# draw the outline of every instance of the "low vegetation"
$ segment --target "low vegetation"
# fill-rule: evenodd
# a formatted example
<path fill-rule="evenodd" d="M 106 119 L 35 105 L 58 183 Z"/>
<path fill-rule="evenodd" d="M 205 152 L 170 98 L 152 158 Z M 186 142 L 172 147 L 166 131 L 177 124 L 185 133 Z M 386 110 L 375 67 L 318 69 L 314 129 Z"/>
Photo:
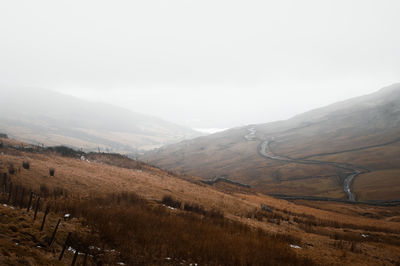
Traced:
<path fill-rule="evenodd" d="M 6 194 L 0 194 L 5 205 L 13 204 L 16 211 L 27 206 L 33 191 L 32 211 L 38 203 L 39 220 L 48 206 L 50 210 L 49 221 L 53 228 L 58 218 L 62 218 L 66 213 L 70 214 L 68 221 L 62 221 L 54 250 L 41 249 L 45 258 L 52 260 L 59 252 L 68 232 L 73 232 L 74 247 L 91 255 L 89 265 L 102 261 L 104 265 L 113 265 L 122 262 L 128 265 L 189 265 L 194 263 L 209 265 L 276 265 L 327 264 L 338 265 L 363 263 L 366 259 L 371 264 L 395 263 L 399 262 L 399 207 L 382 207 L 324 202 L 315 202 L 308 206 L 273 198 L 250 190 L 237 189 L 233 184 L 221 183 L 211 186 L 197 182 L 188 182 L 161 169 L 116 154 L 86 154 L 81 157 L 63 155 L 54 151 L 41 151 L 35 148 L 29 150 L 20 148 L 24 145 L 19 143 L 1 150 L 0 159 L 0 173 L 8 173 L 9 166 L 13 165 L 16 173 L 7 176 Z M 49 179 L 49 168 L 57 169 L 57 175 Z M 29 158 L 30 168 L 27 172 L 21 164 Z M 65 261 L 70 264 L 72 254 L 69 250 Z M 12 253 L 8 261 L 18 261 Z M 82 263 L 83 256 L 79 255 L 77 264 Z M 74 227 L 63 228 L 73 221 Z M 39 249 L 30 242 L 34 250 Z M 18 220 L 15 226 L 19 230 Z M 51 263 L 43 265 L 57 265 Z"/>
<path fill-rule="evenodd" d="M 30 162 L 28 161 L 23 161 L 22 165 L 24 169 L 29 170 L 30 168 Z"/>
<path fill-rule="evenodd" d="M 203 207 L 185 204 L 191 211 L 176 210 L 183 204 L 168 196 L 164 197 L 163 203 L 176 206 L 171 209 L 161 205 L 153 204 L 131 192 L 127 192 L 102 196 L 94 196 L 84 199 L 65 196 L 53 190 L 54 197 L 50 197 L 50 189 L 45 185 L 41 185 L 40 192 L 35 192 L 43 197 L 38 210 L 43 210 L 49 206 L 52 212 L 61 215 L 68 212 L 73 217 L 79 217 L 83 224 L 88 226 L 92 236 L 98 236 L 96 245 L 103 248 L 118 250 L 118 255 L 102 256 L 102 262 L 115 262 L 122 261 L 128 265 L 169 264 L 181 264 L 198 263 L 212 265 L 313 265 L 312 261 L 298 256 L 290 249 L 288 240 L 294 240 L 286 235 L 272 235 L 262 230 L 253 229 L 243 224 L 226 219 L 221 215 L 216 215 L 216 211 L 206 211 Z M 14 201 L 14 204 L 23 207 L 27 200 L 22 195 L 20 203 Z M 16 194 L 27 189 L 19 185 L 17 190 L 12 193 Z M 81 250 L 85 249 L 90 244 L 82 245 Z M 80 239 L 79 243 L 84 243 L 87 239 Z M 7 203 L 7 197 L 3 197 L 2 201 Z"/>

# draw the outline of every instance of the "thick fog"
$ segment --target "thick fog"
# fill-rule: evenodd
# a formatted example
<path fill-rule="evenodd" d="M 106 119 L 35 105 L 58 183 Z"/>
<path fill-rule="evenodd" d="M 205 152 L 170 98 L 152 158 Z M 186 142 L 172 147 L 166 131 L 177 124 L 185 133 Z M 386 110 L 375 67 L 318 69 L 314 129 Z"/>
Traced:
<path fill-rule="evenodd" d="M 224 128 L 283 119 L 308 110 L 351 97 L 370 93 L 400 80 L 400 4 L 399 0 L 371 1 L 362 0 L 342 1 L 234 1 L 230 0 L 176 1 L 0 1 L 0 83 L 8 86 L 50 89 L 94 101 L 106 102 L 194 128 Z"/>

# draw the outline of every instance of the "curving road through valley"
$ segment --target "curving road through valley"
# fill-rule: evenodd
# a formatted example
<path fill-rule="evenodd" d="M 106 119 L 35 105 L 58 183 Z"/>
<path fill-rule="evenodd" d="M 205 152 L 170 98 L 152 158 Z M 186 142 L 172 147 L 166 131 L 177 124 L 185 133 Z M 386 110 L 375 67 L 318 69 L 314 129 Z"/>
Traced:
<path fill-rule="evenodd" d="M 269 146 L 270 141 L 263 141 L 260 146 L 259 154 L 269 159 L 282 161 L 287 162 L 303 164 L 311 164 L 328 165 L 332 166 L 346 170 L 351 171 L 351 174 L 346 177 L 343 183 L 343 189 L 347 196 L 350 202 L 356 200 L 355 194 L 351 191 L 351 185 L 355 177 L 363 172 L 351 165 L 334 162 L 319 161 L 315 160 L 295 159 L 287 157 L 283 157 L 272 153 Z"/>
<path fill-rule="evenodd" d="M 327 165 L 335 167 L 351 172 L 351 174 L 347 175 L 343 183 L 343 191 L 347 194 L 348 200 L 353 202 L 357 200 L 354 194 L 351 190 L 351 186 L 354 179 L 356 177 L 362 173 L 370 171 L 368 170 L 363 170 L 359 169 L 352 165 L 343 163 L 323 161 L 303 159 L 296 159 L 275 154 L 271 150 L 269 144 L 272 142 L 268 140 L 264 140 L 259 146 L 258 152 L 262 156 L 269 159 L 286 162 L 292 163 L 305 164 L 312 164 Z M 249 129 L 250 133 L 244 137 L 249 140 L 255 140 L 255 128 L 253 127 Z"/>

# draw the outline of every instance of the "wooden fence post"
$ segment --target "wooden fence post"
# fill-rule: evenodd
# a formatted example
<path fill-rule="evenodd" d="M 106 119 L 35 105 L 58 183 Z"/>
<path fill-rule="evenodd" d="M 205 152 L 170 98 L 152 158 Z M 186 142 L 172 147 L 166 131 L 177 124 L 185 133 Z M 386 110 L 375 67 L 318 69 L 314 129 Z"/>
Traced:
<path fill-rule="evenodd" d="M 76 249 L 73 259 L 71 266 L 74 266 L 76 262 L 77 258 L 79 254 L 79 253 L 78 249 Z"/>
<path fill-rule="evenodd" d="M 42 231 L 44 227 L 46 218 L 48 214 L 50 207 L 51 206 L 47 205 L 45 211 L 42 222 L 40 229 L 40 231 Z"/>
<path fill-rule="evenodd" d="M 40 195 L 37 199 L 35 208 L 34 217 L 34 222 L 36 220 L 37 214 L 38 209 L 40 201 Z"/>
<path fill-rule="evenodd" d="M 69 232 L 65 241 L 64 245 L 59 257 L 59 261 L 61 261 L 62 258 L 66 249 L 69 244 L 71 236 L 71 231 L 70 234 Z"/>
<path fill-rule="evenodd" d="M 56 233 L 58 229 L 59 225 L 61 221 L 61 219 L 59 219 L 54 230 L 51 238 L 49 242 L 49 247 L 51 246 L 55 238 Z"/>
<path fill-rule="evenodd" d="M 30 196 L 27 208 L 27 212 L 29 212 L 31 206 L 33 195 L 33 191 L 32 193 L 31 191 Z"/>

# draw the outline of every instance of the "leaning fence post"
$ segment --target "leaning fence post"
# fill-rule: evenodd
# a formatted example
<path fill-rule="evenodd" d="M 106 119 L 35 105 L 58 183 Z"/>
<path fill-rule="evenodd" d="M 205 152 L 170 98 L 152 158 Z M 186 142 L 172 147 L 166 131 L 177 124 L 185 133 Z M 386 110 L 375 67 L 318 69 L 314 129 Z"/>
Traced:
<path fill-rule="evenodd" d="M 51 246 L 53 242 L 57 231 L 60 223 L 61 221 L 61 219 L 59 219 L 54 230 L 51 238 L 49 242 L 49 247 Z"/>
<path fill-rule="evenodd" d="M 32 193 L 31 191 L 30 196 L 27 208 L 27 212 L 29 212 L 31 206 L 33 195 L 33 191 Z"/>
<path fill-rule="evenodd" d="M 71 236 L 71 232 L 69 233 L 68 234 L 64 244 L 63 248 L 60 254 L 59 258 L 60 262 L 66 249 L 70 241 Z"/>
<path fill-rule="evenodd" d="M 78 249 L 76 249 L 73 259 L 71 266 L 74 266 L 75 264 L 79 253 Z"/>
<path fill-rule="evenodd" d="M 48 214 L 50 206 L 49 208 L 49 205 L 47 205 L 45 211 L 42 222 L 40 229 L 40 231 L 42 231 L 44 227 L 46 218 Z"/>
<path fill-rule="evenodd" d="M 40 201 L 40 195 L 37 199 L 35 208 L 34 219 L 35 222 L 37 215 L 37 213 Z"/>

